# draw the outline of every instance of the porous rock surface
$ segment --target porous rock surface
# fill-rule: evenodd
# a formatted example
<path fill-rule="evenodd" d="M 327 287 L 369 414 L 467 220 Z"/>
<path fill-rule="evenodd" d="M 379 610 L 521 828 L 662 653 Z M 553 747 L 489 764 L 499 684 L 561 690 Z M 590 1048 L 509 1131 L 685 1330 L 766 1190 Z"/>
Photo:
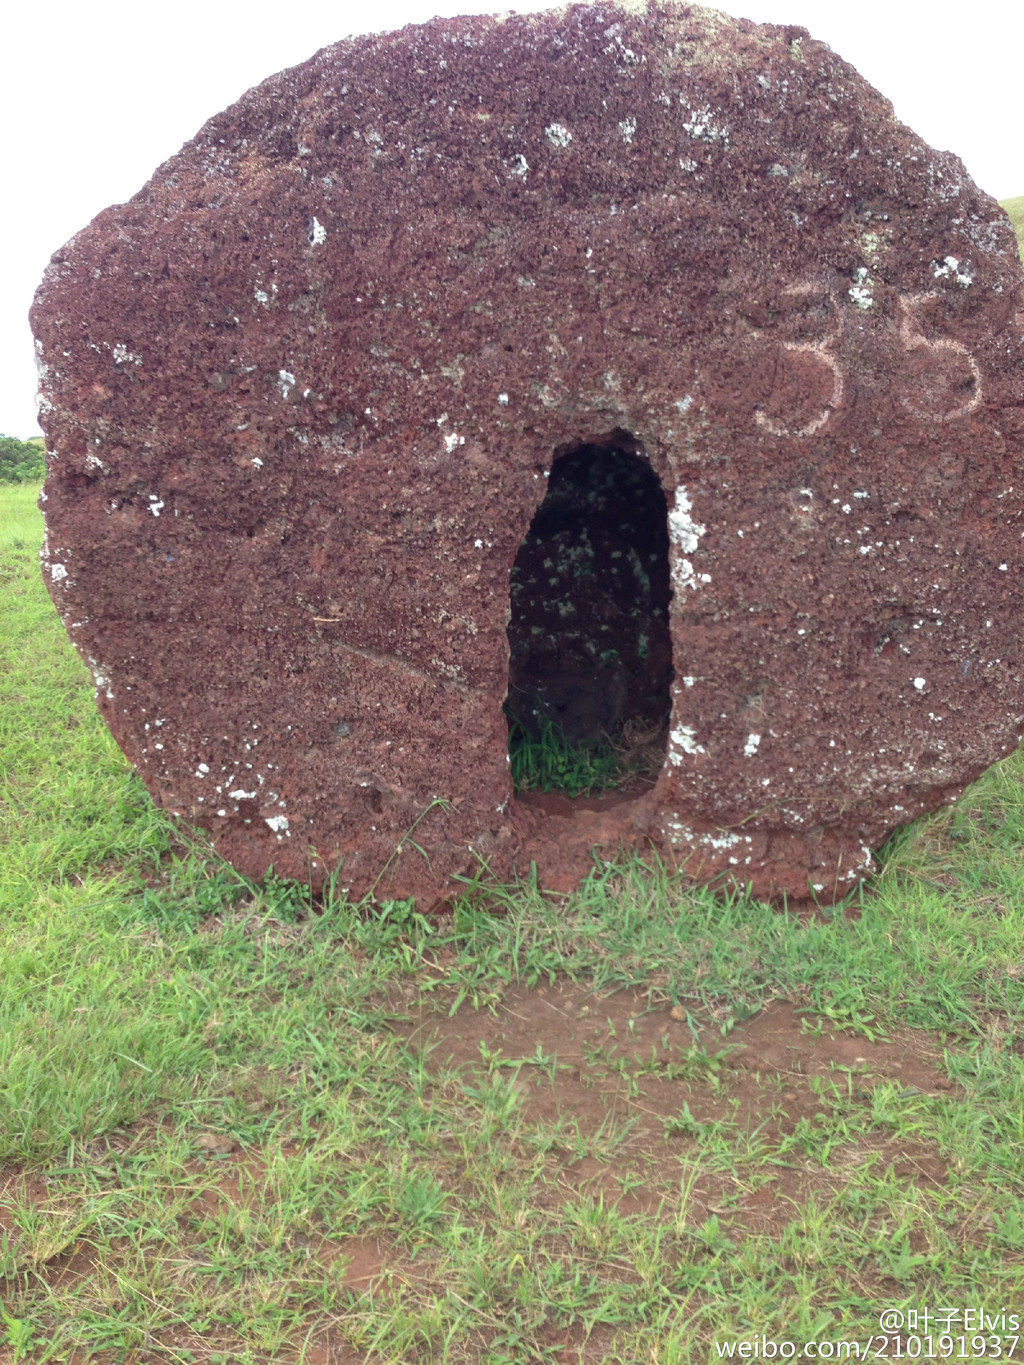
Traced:
<path fill-rule="evenodd" d="M 53 257 L 33 308 L 49 459 L 44 575 L 72 639 L 91 665 L 103 716 L 158 801 L 202 824 L 241 870 L 337 880 L 354 894 L 441 896 L 485 866 L 502 878 L 538 863 L 542 883 L 568 886 L 599 852 L 651 847 L 707 882 L 733 878 L 762 895 L 836 899 L 873 868 L 872 855 L 895 827 L 944 802 L 1018 742 L 1024 716 L 1021 667 L 1024 400 L 1022 275 L 1009 222 L 952 155 L 927 148 L 843 60 L 804 32 L 655 2 L 579 5 L 538 15 L 456 18 L 342 42 L 262 84 L 208 123 L 129 203 L 108 209 Z M 553 715 L 584 740 L 624 724 L 668 728 L 655 785 L 614 800 L 514 799 L 509 772 L 505 700 L 526 726 Z"/>

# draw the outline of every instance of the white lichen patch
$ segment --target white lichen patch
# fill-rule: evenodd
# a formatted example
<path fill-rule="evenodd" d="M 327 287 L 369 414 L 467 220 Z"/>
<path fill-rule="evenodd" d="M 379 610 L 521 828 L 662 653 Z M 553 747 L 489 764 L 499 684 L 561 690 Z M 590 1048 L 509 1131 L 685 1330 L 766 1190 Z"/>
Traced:
<path fill-rule="evenodd" d="M 678 766 L 682 761 L 682 755 L 695 755 L 704 753 L 705 749 L 697 740 L 694 729 L 689 726 L 681 725 L 671 731 L 669 736 L 670 746 L 669 758 L 672 763 Z"/>
<path fill-rule="evenodd" d="M 265 290 L 259 289 L 254 290 L 254 300 L 265 307 L 269 304 L 269 295 Z"/>
<path fill-rule="evenodd" d="M 509 177 L 525 180 L 530 168 L 528 163 L 524 155 L 518 154 L 509 161 L 504 162 Z"/>
<path fill-rule="evenodd" d="M 637 125 L 635 117 L 629 117 L 618 122 L 619 131 L 625 143 L 631 144 L 636 133 Z"/>
<path fill-rule="evenodd" d="M 65 566 L 58 563 L 54 563 L 49 566 L 52 581 L 56 583 L 68 578 L 68 572 Z"/>
<path fill-rule="evenodd" d="M 761 739 L 761 735 L 756 733 L 749 734 L 745 743 L 743 752 L 746 757 L 753 757 L 757 752 Z"/>
<path fill-rule="evenodd" d="M 694 139 L 710 144 L 717 142 L 724 144 L 728 143 L 728 128 L 719 121 L 719 117 L 708 105 L 698 109 L 689 107 L 689 118 L 684 121 L 683 128 Z"/>
<path fill-rule="evenodd" d="M 327 235 L 326 229 L 314 215 L 310 223 L 307 235 L 307 240 L 311 246 L 319 246 L 325 243 Z"/>
<path fill-rule="evenodd" d="M 922 677 L 915 677 L 913 680 L 913 686 L 918 691 L 923 691 L 926 685 L 926 679 Z"/>
<path fill-rule="evenodd" d="M 544 128 L 545 136 L 554 147 L 566 148 L 572 140 L 572 134 L 562 123 L 554 122 Z"/>
<path fill-rule="evenodd" d="M 625 46 L 622 36 L 622 26 L 617 23 L 612 25 L 605 31 L 604 36 L 612 40 L 610 44 L 603 49 L 605 55 L 614 57 L 622 64 L 628 67 L 639 65 L 642 59 L 631 49 Z"/>
<path fill-rule="evenodd" d="M 112 352 L 113 359 L 115 364 L 119 365 L 130 363 L 140 366 L 142 363 L 141 358 L 132 352 L 122 342 L 114 345 Z"/>
<path fill-rule="evenodd" d="M 509 395 L 505 392 L 497 394 L 497 401 L 500 406 L 508 406 L 509 402 Z"/>
<path fill-rule="evenodd" d="M 753 842 L 751 836 L 743 836 L 727 831 L 723 831 L 717 834 L 705 833 L 699 836 L 698 843 L 717 851 L 726 851 L 744 842 L 749 845 Z M 730 862 L 735 863 L 736 859 L 730 859 Z"/>
<path fill-rule="evenodd" d="M 287 817 L 283 815 L 273 815 L 275 816 L 265 817 L 264 821 L 271 830 L 277 834 L 279 838 L 289 833 L 289 821 Z"/>
<path fill-rule="evenodd" d="M 295 375 L 282 368 L 279 372 L 279 378 L 278 382 L 281 393 L 283 399 L 287 400 L 291 389 L 296 385 Z"/>
<path fill-rule="evenodd" d="M 706 533 L 706 526 L 696 522 L 692 515 L 693 503 L 684 485 L 679 485 L 676 490 L 673 509 L 669 513 L 668 518 L 670 538 L 683 553 L 692 554 L 697 550 L 700 538 Z"/>
<path fill-rule="evenodd" d="M 88 657 L 88 665 L 92 674 L 97 698 L 102 691 L 107 698 L 112 700 L 114 695 L 108 669 L 91 657 Z"/>
<path fill-rule="evenodd" d="M 431 665 L 443 676 L 454 682 L 465 683 L 465 675 L 460 665 L 449 663 L 437 656 L 433 656 L 430 660 Z"/>
<path fill-rule="evenodd" d="M 678 586 L 696 589 L 699 583 L 707 583 L 711 581 L 710 575 L 696 572 L 689 557 L 697 550 L 700 538 L 705 534 L 706 526 L 696 522 L 692 515 L 692 502 L 685 487 L 681 484 L 676 490 L 674 506 L 668 517 L 670 540 L 680 553 L 673 563 L 671 576 Z"/>
<path fill-rule="evenodd" d="M 872 294 L 868 268 L 859 266 L 854 272 L 854 283 L 847 293 L 856 307 L 863 310 L 869 309 L 874 303 Z"/>
<path fill-rule="evenodd" d="M 947 255 L 942 262 L 932 261 L 933 274 L 936 279 L 951 278 L 962 288 L 967 288 L 972 284 L 974 276 L 970 262 L 961 263 L 960 259 L 952 255 Z"/>
<path fill-rule="evenodd" d="M 677 812 L 665 818 L 665 826 L 666 832 L 674 844 L 682 843 L 692 845 L 695 841 L 694 833 L 691 828 L 681 822 Z"/>
<path fill-rule="evenodd" d="M 155 517 L 159 516 L 165 505 L 164 501 L 156 495 L 152 493 L 149 497 L 149 510 Z"/>

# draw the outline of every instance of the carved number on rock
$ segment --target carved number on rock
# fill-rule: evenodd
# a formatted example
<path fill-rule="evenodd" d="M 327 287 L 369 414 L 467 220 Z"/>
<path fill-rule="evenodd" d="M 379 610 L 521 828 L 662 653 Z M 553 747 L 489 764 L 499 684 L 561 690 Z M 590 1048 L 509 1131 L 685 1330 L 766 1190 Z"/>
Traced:
<path fill-rule="evenodd" d="M 784 437 L 808 437 L 821 430 L 841 404 L 845 386 L 845 378 L 840 362 L 833 349 L 843 332 L 843 317 L 834 295 L 811 282 L 786 288 L 784 296 L 795 296 L 820 294 L 829 300 L 831 316 L 823 337 L 811 342 L 780 342 L 784 351 L 806 352 L 814 356 L 832 372 L 832 392 L 820 413 L 800 427 L 794 427 L 758 408 L 754 411 L 754 421 L 774 435 Z M 927 421 L 942 423 L 967 415 L 979 407 L 982 400 L 981 371 L 973 356 L 962 343 L 948 338 L 929 340 L 918 329 L 915 309 L 940 296 L 937 292 L 912 295 L 902 295 L 898 297 L 900 337 L 904 350 L 908 353 L 923 347 L 937 354 L 944 352 L 962 357 L 970 371 L 973 381 L 973 391 L 967 401 L 940 412 L 931 411 L 903 394 L 899 401 L 917 417 Z"/>
<path fill-rule="evenodd" d="M 979 407 L 982 399 L 982 387 L 980 370 L 973 356 L 962 343 L 946 338 L 928 340 L 915 327 L 914 309 L 940 296 L 937 292 L 907 296 L 900 296 L 900 334 L 905 350 L 909 352 L 924 347 L 935 353 L 947 352 L 960 356 L 965 360 L 973 378 L 973 392 L 967 401 L 944 412 L 928 411 L 910 398 L 901 395 L 901 403 L 918 417 L 935 422 L 946 422 L 971 413 Z"/>
<path fill-rule="evenodd" d="M 829 291 L 821 291 L 813 282 L 788 287 L 783 296 L 813 295 L 822 292 L 829 302 L 832 315 L 823 338 L 810 342 L 781 342 L 782 350 L 794 352 L 805 351 L 816 357 L 831 370 L 833 378 L 832 392 L 825 406 L 818 415 L 799 428 L 794 428 L 779 420 L 770 416 L 761 407 L 755 410 L 755 421 L 774 435 L 789 437 L 806 437 L 814 434 L 824 426 L 841 402 L 844 390 L 844 378 L 839 361 L 831 349 L 842 335 L 843 319 L 834 295 Z"/>

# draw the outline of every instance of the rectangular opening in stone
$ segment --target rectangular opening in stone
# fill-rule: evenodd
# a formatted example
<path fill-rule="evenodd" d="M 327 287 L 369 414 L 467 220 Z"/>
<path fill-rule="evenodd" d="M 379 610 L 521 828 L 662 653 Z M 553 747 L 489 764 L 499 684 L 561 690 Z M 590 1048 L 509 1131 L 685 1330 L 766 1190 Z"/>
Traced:
<path fill-rule="evenodd" d="M 652 786 L 664 761 L 673 676 L 669 627 L 669 547 L 666 495 L 638 440 L 618 429 L 602 439 L 574 442 L 556 449 L 545 496 L 518 551 L 511 574 L 509 689 L 506 702 L 513 774 L 526 787 L 531 769 L 522 754 L 550 745 L 560 752 L 550 760 L 550 784 L 571 794 L 586 782 L 573 760 L 592 774 L 594 785 L 642 790 Z"/>

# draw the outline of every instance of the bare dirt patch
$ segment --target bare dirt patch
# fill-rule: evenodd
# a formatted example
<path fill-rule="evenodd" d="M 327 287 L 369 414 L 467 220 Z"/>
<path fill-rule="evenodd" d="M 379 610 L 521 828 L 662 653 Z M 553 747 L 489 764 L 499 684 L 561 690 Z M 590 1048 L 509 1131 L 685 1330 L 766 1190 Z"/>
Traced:
<path fill-rule="evenodd" d="M 17 1234 L 18 1224 L 17 1211 L 44 1204 L 50 1196 L 50 1192 L 44 1180 L 33 1174 L 13 1169 L 0 1173 L 0 1235 L 5 1235 L 12 1240 Z"/>
<path fill-rule="evenodd" d="M 451 1017 L 420 1011 L 394 1028 L 426 1055 L 428 1071 L 472 1087 L 496 1072 L 507 1075 L 517 1091 L 528 1123 L 561 1126 L 569 1137 L 551 1146 L 553 1180 L 538 1188 L 538 1202 L 554 1204 L 588 1194 L 612 1203 L 624 1214 L 655 1211 L 667 1196 L 678 1196 L 680 1177 L 699 1154 L 701 1166 L 690 1195 L 690 1216 L 699 1223 L 713 1214 L 754 1231 L 784 1224 L 813 1192 L 835 1196 L 867 1161 L 890 1167 L 907 1182 L 933 1184 L 947 1178 L 941 1153 L 926 1143 L 895 1143 L 883 1127 L 866 1129 L 863 1118 L 849 1139 L 831 1119 L 844 1103 L 863 1112 L 878 1084 L 894 1083 L 902 1094 L 937 1095 L 954 1087 L 939 1069 L 941 1051 L 927 1035 L 907 1029 L 878 1040 L 820 1026 L 820 1021 L 780 999 L 728 1031 L 697 1025 L 684 1009 L 650 1004 L 646 996 L 624 991 L 605 997 L 566 981 L 534 989 L 510 988 L 494 1014 L 462 1007 Z M 705 1154 L 719 1135 L 722 1161 L 708 1161 Z M 770 1149 L 772 1161 L 756 1160 Z"/>

